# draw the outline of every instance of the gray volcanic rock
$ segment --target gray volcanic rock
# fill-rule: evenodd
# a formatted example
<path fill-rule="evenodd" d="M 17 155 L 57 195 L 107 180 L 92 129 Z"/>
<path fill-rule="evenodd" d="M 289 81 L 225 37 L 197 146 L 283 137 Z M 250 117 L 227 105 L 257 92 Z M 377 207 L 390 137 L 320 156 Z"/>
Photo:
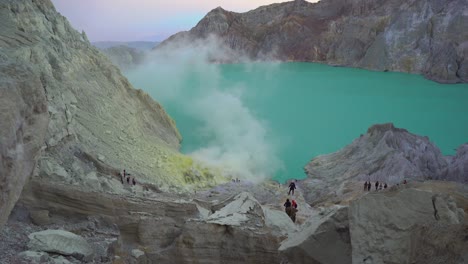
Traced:
<path fill-rule="evenodd" d="M 218 211 L 215 212 L 208 217 L 207 222 L 222 225 L 234 225 L 239 226 L 243 224 L 248 221 L 255 221 L 257 225 L 264 226 L 264 214 L 261 206 L 257 200 L 249 193 L 244 192 L 234 197 L 233 201 L 226 205 Z"/>
<path fill-rule="evenodd" d="M 468 144 L 464 144 L 458 148 L 455 156 L 453 157 L 448 158 L 449 166 L 446 178 L 448 180 L 466 183 L 468 183 Z"/>
<path fill-rule="evenodd" d="M 323 62 L 333 65 L 342 65 L 382 71 L 397 71 L 423 74 L 428 78 L 436 81 L 449 83 L 460 82 L 468 82 L 468 33 L 465 29 L 468 24 L 468 0 L 451 0 L 447 1 L 433 0 L 395 0 L 382 2 L 363 0 L 342 1 L 338 0 L 323 0 L 313 4 L 303 0 L 297 0 L 288 2 L 263 6 L 245 13 L 228 12 L 219 7 L 211 11 L 190 31 L 182 32 L 170 37 L 159 46 L 164 47 L 178 42 L 189 42 L 195 39 L 203 39 L 211 35 L 218 36 L 226 46 L 243 54 L 255 59 L 273 58 L 288 61 L 300 61 Z"/>
<path fill-rule="evenodd" d="M 231 202 L 225 205 L 205 219 L 191 219 L 185 223 L 179 232 L 171 232 L 177 234 L 173 243 L 167 244 L 165 249 L 161 250 L 157 247 L 152 247 L 148 253 L 148 258 L 154 262 L 188 263 L 194 260 L 201 263 L 273 263 L 278 261 L 278 248 L 281 235 L 278 234 L 265 225 L 265 217 L 263 208 L 253 196 L 249 193 L 243 192 L 233 198 Z M 274 219 L 269 219 L 268 223 L 279 223 Z M 272 212 L 269 216 L 275 218 L 276 214 Z"/>
<path fill-rule="evenodd" d="M 309 191 L 304 193 L 307 201 L 311 203 L 327 201 L 331 202 L 343 200 L 346 195 L 351 195 L 357 190 L 360 194 L 362 189 L 361 183 L 368 181 L 386 183 L 393 185 L 401 182 L 405 179 L 417 180 L 434 179 L 445 179 L 449 164 L 438 148 L 431 143 L 427 137 L 422 137 L 409 133 L 407 130 L 396 128 L 391 124 L 375 125 L 368 129 L 367 134 L 362 135 L 351 144 L 335 153 L 314 158 L 305 168 L 308 178 L 300 183 L 303 188 Z M 354 182 L 359 182 L 359 186 L 349 185 Z"/>
<path fill-rule="evenodd" d="M 459 208 L 456 201 L 449 195 L 413 189 L 405 189 L 391 193 L 371 193 L 352 203 L 349 208 L 349 215 L 353 263 L 372 263 L 376 264 L 387 263 L 466 263 L 468 243 L 466 239 L 468 231 L 464 216 L 463 209 Z"/>
<path fill-rule="evenodd" d="M 85 259 L 89 259 L 94 253 L 92 248 L 85 239 L 75 234 L 62 230 L 46 230 L 34 233 L 29 235 L 30 241 L 28 245 L 29 248 L 34 251 L 43 251 L 51 253 L 56 253 L 67 256 L 71 255 L 78 256 Z"/>
<path fill-rule="evenodd" d="M 44 87 L 39 77 L 32 74 L 32 70 L 28 67 L 14 63 L 8 60 L 4 51 L 0 48 L 0 57 L 2 62 L 0 64 L 0 183 L 0 229 L 8 218 L 9 214 L 19 197 L 26 180 L 31 176 L 36 165 L 36 160 L 40 153 L 40 150 L 44 140 L 48 123 L 47 104 Z M 0 26 L 0 46 L 4 32 L 2 23 Z"/>
<path fill-rule="evenodd" d="M 288 263 L 317 263 L 344 264 L 351 263 L 351 244 L 348 217 L 348 207 L 342 206 L 333 206 L 329 208 L 322 208 L 322 211 L 311 217 L 307 221 L 297 233 L 289 234 L 288 238 L 281 243 L 279 250 L 284 257 L 288 260 Z"/>

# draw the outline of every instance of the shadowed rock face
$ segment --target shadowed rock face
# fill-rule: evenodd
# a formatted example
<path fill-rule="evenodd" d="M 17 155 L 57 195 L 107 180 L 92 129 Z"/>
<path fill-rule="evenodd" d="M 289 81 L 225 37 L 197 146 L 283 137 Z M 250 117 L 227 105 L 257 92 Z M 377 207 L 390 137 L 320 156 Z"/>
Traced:
<path fill-rule="evenodd" d="M 31 176 L 36 165 L 36 160 L 40 153 L 40 149 L 44 141 L 48 122 L 47 103 L 44 90 L 40 79 L 32 74 L 30 68 L 0 59 L 0 103 L 0 213 L 0 227 L 5 223 L 11 210 L 14 206 L 19 197 L 25 182 Z M 0 52 L 0 58 L 5 58 L 1 50 Z"/>
<path fill-rule="evenodd" d="M 437 186 L 442 184 L 435 183 L 433 192 L 410 188 L 395 192 L 370 193 L 359 200 L 351 203 L 349 213 L 353 263 L 465 263 L 468 259 L 467 249 L 468 243 L 466 239 L 468 231 L 462 207 L 463 203 L 446 194 L 438 193 Z M 465 207 L 467 200 L 465 196 L 464 201 Z"/>
<path fill-rule="evenodd" d="M 468 144 L 464 144 L 458 148 L 455 156 L 451 157 L 448 157 L 447 159 L 449 163 L 449 167 L 446 179 L 448 180 L 466 183 L 468 183 Z"/>
<path fill-rule="evenodd" d="M 229 47 L 255 59 L 272 58 L 288 61 L 324 62 L 330 64 L 357 67 L 381 71 L 397 71 L 423 74 L 428 78 L 436 81 L 449 83 L 460 82 L 468 82 L 468 32 L 464 29 L 468 23 L 468 0 L 416 0 L 406 1 L 402 0 L 380 1 L 358 0 L 343 1 L 337 0 L 323 0 L 317 3 L 311 3 L 301 0 L 278 4 L 263 6 L 245 13 L 237 13 L 226 11 L 219 7 L 211 11 L 190 31 L 178 33 L 162 43 L 161 47 L 180 41 L 188 41 L 206 38 L 211 34 L 218 36 Z"/>
<path fill-rule="evenodd" d="M 327 200 L 332 201 L 342 200 L 345 196 L 362 190 L 361 183 L 368 181 L 386 183 L 393 185 L 400 183 L 405 179 L 419 180 L 434 179 L 446 180 L 449 164 L 438 148 L 430 142 L 428 138 L 415 135 L 403 129 L 395 128 L 391 123 L 381 125 L 375 125 L 368 129 L 367 134 L 363 135 L 341 150 L 335 153 L 314 158 L 305 168 L 308 178 L 301 183 L 309 192 L 306 196 L 306 200 L 313 203 Z M 354 183 L 359 182 L 359 186 L 351 185 Z"/>
<path fill-rule="evenodd" d="M 342 264 L 351 263 L 351 245 L 349 229 L 348 214 L 348 207 L 340 206 L 332 206 L 308 219 L 299 232 L 289 234 L 289 237 L 281 243 L 279 250 L 284 257 L 291 263 L 319 263 Z"/>

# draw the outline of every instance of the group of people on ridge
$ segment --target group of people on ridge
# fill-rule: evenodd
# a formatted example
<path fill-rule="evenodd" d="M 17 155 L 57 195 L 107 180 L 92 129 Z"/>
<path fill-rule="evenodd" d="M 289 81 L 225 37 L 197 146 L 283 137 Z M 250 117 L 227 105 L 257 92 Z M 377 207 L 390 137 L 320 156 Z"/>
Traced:
<path fill-rule="evenodd" d="M 286 214 L 290 217 L 293 222 L 295 222 L 296 221 L 297 205 L 296 201 L 293 198 L 291 202 L 288 198 L 284 204 Z M 294 191 L 296 188 L 295 182 L 294 181 L 290 183 L 289 188 L 288 195 L 291 195 L 291 192 L 294 197 Z"/>
<path fill-rule="evenodd" d="M 127 184 L 135 186 L 136 185 L 136 181 L 135 177 L 131 177 L 130 173 L 127 173 L 125 169 L 124 168 L 123 173 L 118 172 L 121 179 L 121 183 L 124 184 L 126 180 Z"/>
<path fill-rule="evenodd" d="M 290 201 L 288 198 L 284 204 L 286 214 L 290 217 L 293 222 L 297 221 L 296 220 L 296 214 L 298 210 L 297 209 L 297 204 L 295 200 Z"/>
<path fill-rule="evenodd" d="M 388 187 L 387 183 L 381 184 L 383 183 L 379 183 L 379 181 L 376 181 L 375 186 L 375 190 L 380 190 L 388 188 Z M 368 182 L 366 181 L 364 185 L 364 191 L 370 191 L 372 186 L 371 182 L 370 181 Z"/>

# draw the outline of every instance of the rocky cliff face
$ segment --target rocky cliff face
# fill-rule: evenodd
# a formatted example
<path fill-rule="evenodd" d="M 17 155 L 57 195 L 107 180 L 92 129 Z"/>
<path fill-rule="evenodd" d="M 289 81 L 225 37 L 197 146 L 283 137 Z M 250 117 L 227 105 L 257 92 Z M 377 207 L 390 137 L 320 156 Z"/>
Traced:
<path fill-rule="evenodd" d="M 409 188 L 394 192 L 383 194 L 372 193 L 351 204 L 349 216 L 353 259 L 353 263 L 466 263 L 468 259 L 468 242 L 466 238 L 468 233 L 463 206 L 466 206 L 466 198 L 458 201 L 449 195 L 440 193 L 441 188 L 448 188 L 441 183 L 433 185 L 434 189 L 430 191 Z M 451 195 L 457 194 L 456 187 Z"/>
<path fill-rule="evenodd" d="M 225 45 L 254 59 L 267 59 L 272 58 L 287 61 L 299 61 L 322 62 L 330 64 L 364 68 L 381 71 L 396 71 L 422 74 L 432 80 L 449 83 L 468 82 L 468 33 L 464 29 L 468 23 L 468 0 L 441 1 L 437 0 L 396 0 L 380 2 L 364 0 L 323 0 L 317 3 L 310 3 L 303 0 L 289 2 L 264 6 L 245 13 L 236 13 L 217 8 L 211 11 L 190 31 L 178 33 L 162 43 L 161 47 L 175 43 L 206 38 L 210 35 L 218 36 Z"/>
<path fill-rule="evenodd" d="M 34 76 L 31 70 L 28 66 L 19 64 L 6 60 L 6 54 L 0 49 L 0 58 L 4 59 L 0 64 L 0 183 L 0 227 L 5 223 L 11 210 L 18 199 L 26 181 L 32 174 L 36 164 L 36 160 L 40 152 L 46 132 L 48 122 L 47 105 L 44 89 L 38 76 Z M 0 41 L 4 31 L 2 30 L 0 34 Z"/>
<path fill-rule="evenodd" d="M 178 151 L 181 137 L 173 121 L 159 104 L 143 91 L 134 89 L 128 81 L 106 57 L 89 43 L 85 34 L 76 32 L 64 17 L 58 14 L 50 1 L 23 1 L 0 0 L 0 59 L 1 91 L 0 104 L 2 110 L 0 114 L 1 148 L 1 166 L 2 194 L 1 202 L 2 214 L 0 222 L 4 221 L 8 215 L 2 210 L 9 211 L 20 194 L 23 184 L 34 168 L 39 148 L 43 148 L 35 175 L 44 180 L 81 186 L 94 191 L 120 192 L 122 188 L 116 173 L 125 168 L 140 182 L 152 183 L 163 189 L 175 186 L 182 190 L 186 185 L 203 186 L 216 183 L 220 178 L 205 172 L 204 168 L 195 164 L 190 158 L 180 155 Z"/>
<path fill-rule="evenodd" d="M 444 180 L 456 180 L 460 182 L 466 182 L 468 174 L 464 173 L 465 164 L 467 159 L 464 150 L 464 146 L 460 147 L 458 154 L 454 157 L 444 157 L 438 148 L 430 142 L 428 138 L 415 135 L 404 129 L 395 128 L 392 124 L 375 125 L 368 129 L 367 134 L 362 135 L 351 144 L 335 153 L 314 158 L 305 168 L 308 178 L 301 182 L 302 186 L 310 191 L 306 198 L 310 203 L 333 202 L 345 201 L 349 199 L 355 199 L 354 195 L 363 188 L 362 184 L 366 181 L 387 183 L 391 186 L 400 183 L 405 179 L 420 181 L 431 179 Z"/>

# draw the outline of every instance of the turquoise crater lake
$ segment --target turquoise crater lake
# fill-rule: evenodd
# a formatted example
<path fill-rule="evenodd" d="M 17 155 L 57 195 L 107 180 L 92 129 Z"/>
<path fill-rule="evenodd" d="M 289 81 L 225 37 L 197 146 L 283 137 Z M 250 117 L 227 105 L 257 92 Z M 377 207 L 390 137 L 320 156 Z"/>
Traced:
<path fill-rule="evenodd" d="M 164 106 L 170 116 L 174 118 L 183 137 L 182 151 L 188 153 L 204 146 L 209 138 L 210 132 L 202 131 L 207 121 L 190 112 L 191 98 L 196 98 L 199 93 L 229 92 L 238 96 L 246 109 L 265 129 L 264 137 L 267 143 L 275 146 L 279 160 L 284 164 L 283 168 L 275 171 L 273 178 L 282 181 L 292 178 L 305 178 L 303 168 L 313 157 L 337 151 L 364 133 L 373 124 L 391 122 L 416 134 L 427 136 L 447 155 L 453 154 L 458 146 L 468 142 L 468 84 L 444 85 L 429 81 L 418 75 L 387 72 L 378 72 L 349 68 L 334 67 L 310 63 L 255 63 L 253 64 L 213 64 L 209 66 L 189 65 L 180 70 L 176 66 L 152 65 L 127 73 L 127 76 L 136 87 L 143 89 Z M 218 105 L 219 110 L 230 105 Z M 251 155 L 263 155 L 259 152 Z"/>

